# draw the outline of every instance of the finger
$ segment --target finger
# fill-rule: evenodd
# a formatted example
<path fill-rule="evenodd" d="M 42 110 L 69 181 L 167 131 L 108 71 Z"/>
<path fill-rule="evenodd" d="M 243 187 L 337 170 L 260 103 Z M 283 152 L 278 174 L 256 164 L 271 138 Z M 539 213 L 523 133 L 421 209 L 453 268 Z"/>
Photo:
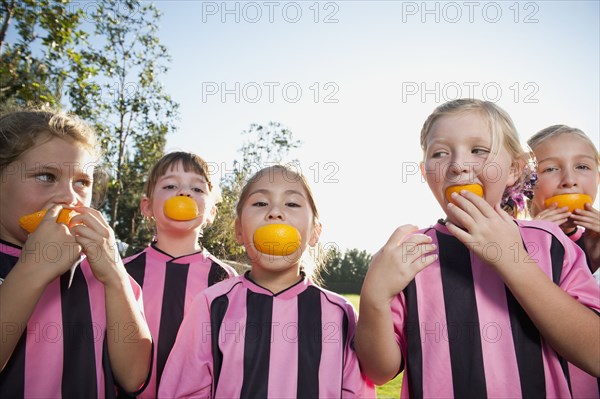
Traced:
<path fill-rule="evenodd" d="M 415 260 L 412 264 L 417 268 L 418 272 L 422 271 L 424 269 L 428 266 L 435 262 L 438 258 L 438 254 L 427 254 L 429 255 L 422 256 Z"/>
<path fill-rule="evenodd" d="M 392 234 L 386 243 L 386 245 L 395 246 L 399 245 L 404 239 L 407 235 L 413 232 L 418 230 L 418 227 L 414 225 L 404 225 L 397 228 Z"/>
<path fill-rule="evenodd" d="M 474 222 L 474 218 L 464 210 L 450 202 L 447 207 L 447 211 L 450 216 L 458 223 L 468 229 L 472 228 Z"/>
<path fill-rule="evenodd" d="M 485 201 L 485 199 L 467 190 L 462 190 L 460 194 L 469 200 L 478 209 L 480 213 L 489 218 L 495 216 L 494 208 L 490 206 L 490 204 Z"/>
<path fill-rule="evenodd" d="M 584 204 L 585 210 L 593 212 L 600 215 L 600 210 L 596 210 L 591 203 L 586 203 Z"/>
<path fill-rule="evenodd" d="M 436 251 L 437 247 L 435 244 L 427 244 L 413 245 L 406 242 L 402 244 L 401 252 L 398 255 L 402 257 L 401 262 L 406 262 L 411 264 L 418 259 L 434 251 Z"/>
<path fill-rule="evenodd" d="M 462 194 L 473 194 L 463 189 L 460 193 L 452 193 L 451 198 L 452 196 L 453 203 L 448 204 L 457 206 L 468 214 L 471 215 L 475 215 L 477 211 L 477 213 L 482 213 L 478 209 L 473 203 L 472 201 Z"/>
<path fill-rule="evenodd" d="M 465 242 L 469 242 L 471 238 L 471 235 L 466 231 L 457 226 L 451 222 L 446 222 L 446 226 L 451 233 L 458 239 L 462 242 L 465 243 Z"/>
<path fill-rule="evenodd" d="M 494 205 L 493 209 L 497 215 L 499 215 L 504 222 L 509 223 L 513 223 L 513 217 L 512 217 L 503 209 L 502 208 L 499 203 Z"/>

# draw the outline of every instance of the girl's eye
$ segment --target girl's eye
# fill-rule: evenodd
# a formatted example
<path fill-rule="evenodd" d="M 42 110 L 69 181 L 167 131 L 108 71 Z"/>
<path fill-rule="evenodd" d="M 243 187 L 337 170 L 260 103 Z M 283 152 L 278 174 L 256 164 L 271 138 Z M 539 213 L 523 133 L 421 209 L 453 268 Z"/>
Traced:
<path fill-rule="evenodd" d="M 547 173 L 552 172 L 558 170 L 558 168 L 554 167 L 549 167 L 542 169 L 542 173 Z"/>
<path fill-rule="evenodd" d="M 472 153 L 477 155 L 484 154 L 488 154 L 490 151 L 488 149 L 482 148 L 474 148 L 472 151 Z"/>
<path fill-rule="evenodd" d="M 200 188 L 192 188 L 192 192 L 193 191 L 197 193 L 204 193 L 205 191 Z"/>
<path fill-rule="evenodd" d="M 591 169 L 588 165 L 584 164 L 583 164 L 576 166 L 576 169 L 587 170 L 591 170 Z"/>
<path fill-rule="evenodd" d="M 446 154 L 444 151 L 436 151 L 432 153 L 431 157 L 434 158 L 439 158 Z"/>
<path fill-rule="evenodd" d="M 300 207 L 302 206 L 298 204 L 293 202 L 289 202 L 285 204 L 286 206 L 291 207 Z"/>
<path fill-rule="evenodd" d="M 163 189 L 170 190 L 176 189 L 176 186 L 171 184 L 163 186 Z"/>
<path fill-rule="evenodd" d="M 54 174 L 50 173 L 41 173 L 34 176 L 37 181 L 45 183 L 51 183 L 56 181 L 56 177 Z"/>
<path fill-rule="evenodd" d="M 267 206 L 268 204 L 266 202 L 262 201 L 257 201 L 253 203 L 252 202 L 252 206 L 261 207 Z"/>
<path fill-rule="evenodd" d="M 83 188 L 91 187 L 93 183 L 91 179 L 88 179 L 85 178 L 75 181 L 75 186 L 80 187 L 85 187 Z"/>

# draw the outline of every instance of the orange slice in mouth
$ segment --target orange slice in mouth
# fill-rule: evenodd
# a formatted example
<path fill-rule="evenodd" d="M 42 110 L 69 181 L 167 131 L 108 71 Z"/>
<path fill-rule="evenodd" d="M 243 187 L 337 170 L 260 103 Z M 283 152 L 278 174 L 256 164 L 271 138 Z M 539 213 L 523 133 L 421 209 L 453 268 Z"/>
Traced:
<path fill-rule="evenodd" d="M 457 185 L 448 187 L 445 192 L 446 199 L 450 202 L 455 203 L 452 201 L 451 194 L 455 192 L 459 193 L 462 190 L 466 190 L 471 192 L 483 198 L 483 189 L 481 185 L 477 184 L 469 184 L 465 185 Z"/>
<path fill-rule="evenodd" d="M 41 222 L 41 221 L 47 212 L 47 210 L 43 210 L 30 214 L 24 216 L 19 219 L 19 225 L 29 233 L 33 233 L 37 228 Z M 69 209 L 62 209 L 59 213 L 55 223 L 60 223 L 68 225 L 72 217 L 78 213 L 74 211 Z"/>
<path fill-rule="evenodd" d="M 256 249 L 261 252 L 269 255 L 278 256 L 286 256 L 291 254 L 299 248 L 301 243 L 301 236 L 297 229 L 287 224 L 269 224 L 260 227 L 255 231 L 253 239 Z"/>
<path fill-rule="evenodd" d="M 167 199 L 163 205 L 164 211 L 166 216 L 174 220 L 181 221 L 186 221 L 191 220 L 197 217 L 199 213 L 198 209 L 197 204 L 192 198 L 185 196 L 177 196 Z"/>
<path fill-rule="evenodd" d="M 555 202 L 558 203 L 558 208 L 567 206 L 569 212 L 573 212 L 576 209 L 585 209 L 585 203 L 592 203 L 592 199 L 591 196 L 584 194 L 575 193 L 571 194 L 564 194 L 553 196 L 545 200 L 544 203 L 545 207 L 548 208 Z"/>

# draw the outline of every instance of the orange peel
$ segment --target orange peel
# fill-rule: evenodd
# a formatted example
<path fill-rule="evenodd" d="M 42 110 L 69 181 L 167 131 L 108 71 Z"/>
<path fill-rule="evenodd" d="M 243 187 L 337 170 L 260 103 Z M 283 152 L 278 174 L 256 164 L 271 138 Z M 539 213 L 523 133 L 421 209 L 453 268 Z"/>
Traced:
<path fill-rule="evenodd" d="M 186 221 L 191 220 L 199 216 L 199 212 L 198 207 L 196 201 L 189 197 L 185 196 L 175 196 L 165 201 L 163 206 L 164 210 L 166 216 L 174 220 L 181 221 Z"/>
<path fill-rule="evenodd" d="M 558 208 L 567 207 L 569 212 L 572 212 L 576 209 L 585 209 L 585 203 L 592 203 L 592 197 L 585 194 L 573 193 L 571 194 L 562 194 L 554 196 L 547 198 L 544 202 L 545 207 L 548 208 L 555 202 L 558 204 Z"/>
<path fill-rule="evenodd" d="M 19 225 L 29 233 L 33 233 L 37 228 L 46 214 L 48 210 L 43 210 L 30 214 L 24 216 L 19 219 Z M 74 211 L 69 209 L 62 209 L 57 216 L 56 223 L 60 223 L 68 225 L 72 217 L 78 213 Z"/>
<path fill-rule="evenodd" d="M 446 199 L 450 202 L 454 203 L 451 196 L 455 192 L 459 193 L 462 190 L 466 190 L 471 192 L 483 198 L 483 189 L 481 185 L 477 184 L 468 184 L 466 185 L 457 185 L 448 187 L 445 192 Z"/>
<path fill-rule="evenodd" d="M 297 229 L 292 226 L 285 224 L 267 224 L 256 229 L 253 238 L 254 244 L 257 250 L 268 255 L 279 256 L 286 256 L 291 254 L 297 250 L 301 244 L 301 236 Z"/>

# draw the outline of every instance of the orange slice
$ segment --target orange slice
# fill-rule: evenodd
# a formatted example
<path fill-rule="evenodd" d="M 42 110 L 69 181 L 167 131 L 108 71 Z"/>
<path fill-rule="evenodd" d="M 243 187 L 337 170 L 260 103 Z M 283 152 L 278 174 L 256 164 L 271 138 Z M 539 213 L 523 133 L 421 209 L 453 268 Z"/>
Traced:
<path fill-rule="evenodd" d="M 462 190 L 466 190 L 471 192 L 483 198 L 483 189 L 481 185 L 477 184 L 468 184 L 466 185 L 457 185 L 448 187 L 445 192 L 446 199 L 450 202 L 454 203 L 451 198 L 451 194 L 455 192 L 459 193 Z"/>
<path fill-rule="evenodd" d="M 47 210 L 42 210 L 32 214 L 26 215 L 20 218 L 19 221 L 20 226 L 28 232 L 32 233 L 36 230 L 40 223 L 43 218 L 47 212 Z M 78 213 L 69 209 L 62 209 L 59 213 L 55 223 L 62 223 L 68 225 L 72 217 Z"/>
<path fill-rule="evenodd" d="M 553 196 L 549 198 L 544 201 L 544 205 L 548 208 L 555 202 L 558 203 L 558 208 L 567 206 L 569 212 L 573 212 L 576 209 L 585 209 L 585 203 L 592 203 L 592 199 L 590 195 L 582 194 L 575 193 L 573 194 L 564 194 Z"/>
<path fill-rule="evenodd" d="M 184 221 L 191 220 L 197 217 L 199 213 L 198 209 L 197 204 L 192 198 L 185 196 L 177 196 L 167 199 L 163 205 L 164 211 L 166 216 L 174 220 L 180 221 Z"/>
<path fill-rule="evenodd" d="M 280 256 L 286 256 L 291 254 L 299 248 L 301 243 L 301 236 L 297 229 L 287 224 L 270 224 L 259 227 L 255 232 L 253 239 L 256 249 L 261 252 L 269 255 Z"/>

